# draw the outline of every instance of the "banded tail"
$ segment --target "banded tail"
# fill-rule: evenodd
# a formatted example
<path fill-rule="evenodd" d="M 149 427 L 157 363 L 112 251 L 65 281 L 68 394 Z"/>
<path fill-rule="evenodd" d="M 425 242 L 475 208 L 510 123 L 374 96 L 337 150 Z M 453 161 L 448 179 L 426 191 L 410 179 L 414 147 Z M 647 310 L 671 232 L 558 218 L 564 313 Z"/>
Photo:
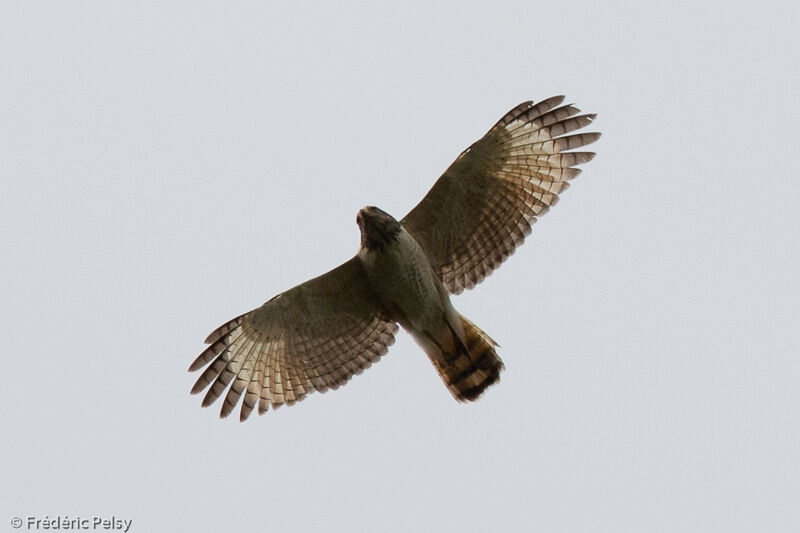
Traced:
<path fill-rule="evenodd" d="M 457 313 L 463 329 L 463 337 L 450 326 L 453 342 L 448 349 L 439 344 L 425 350 L 448 389 L 456 400 L 463 402 L 476 400 L 486 388 L 499 381 L 500 373 L 504 368 L 503 362 L 496 353 L 494 348 L 497 344 L 484 332 L 463 316 Z"/>

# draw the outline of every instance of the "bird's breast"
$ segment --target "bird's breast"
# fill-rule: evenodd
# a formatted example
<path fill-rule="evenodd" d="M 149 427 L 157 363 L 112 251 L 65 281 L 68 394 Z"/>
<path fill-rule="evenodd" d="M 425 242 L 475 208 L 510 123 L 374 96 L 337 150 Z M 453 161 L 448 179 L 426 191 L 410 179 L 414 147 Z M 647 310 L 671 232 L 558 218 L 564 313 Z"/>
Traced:
<path fill-rule="evenodd" d="M 414 238 L 403 229 L 392 242 L 382 250 L 369 250 L 362 248 L 358 253 L 371 285 L 387 309 L 405 328 L 421 329 L 427 324 L 440 321 L 443 311 L 443 305 L 437 279 L 426 255 Z"/>

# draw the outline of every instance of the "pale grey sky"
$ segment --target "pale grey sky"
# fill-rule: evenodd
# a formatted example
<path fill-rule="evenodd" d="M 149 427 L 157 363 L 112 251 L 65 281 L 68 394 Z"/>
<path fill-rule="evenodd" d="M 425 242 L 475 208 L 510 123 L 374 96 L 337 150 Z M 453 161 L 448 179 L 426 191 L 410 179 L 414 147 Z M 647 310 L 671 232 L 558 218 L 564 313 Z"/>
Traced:
<path fill-rule="evenodd" d="M 13 517 L 112 517 L 134 520 L 130 531 L 298 531 L 795 532 L 800 530 L 800 303 L 798 113 L 800 7 L 792 2 L 727 3 L 523 2 L 378 5 L 370 3 L 144 2 L 13 2 L 0 4 L 0 207 L 3 358 L 0 529 L 10 531 Z M 400 217 L 418 201 L 453 158 L 517 103 L 560 93 L 597 118 L 598 155 L 507 264 L 474 290 L 454 299 L 455 306 L 500 342 L 506 369 L 500 382 L 474 404 L 456 404 L 420 349 L 403 333 L 384 359 L 343 388 L 241 423 L 223 419 L 188 392 L 197 375 L 185 372 L 209 332 L 221 323 L 352 256 L 358 247 L 357 209 L 370 203 Z"/>

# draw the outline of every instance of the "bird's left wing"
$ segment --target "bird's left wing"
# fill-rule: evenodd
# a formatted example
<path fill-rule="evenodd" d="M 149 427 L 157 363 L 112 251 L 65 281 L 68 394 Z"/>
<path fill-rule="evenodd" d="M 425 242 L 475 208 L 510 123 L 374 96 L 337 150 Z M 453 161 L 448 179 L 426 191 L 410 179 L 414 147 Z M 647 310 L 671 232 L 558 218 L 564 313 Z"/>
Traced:
<path fill-rule="evenodd" d="M 580 170 L 573 166 L 589 161 L 595 154 L 575 150 L 593 142 L 599 137 L 600 133 L 572 133 L 592 123 L 594 114 L 579 114 L 579 110 L 571 105 L 560 106 L 564 96 L 556 96 L 537 103 L 524 102 L 507 113 L 479 140 L 462 153 L 437 181 L 428 193 L 400 222 L 423 248 L 436 272 L 449 292 L 457 294 L 483 280 L 507 258 L 531 231 L 531 225 L 552 206 Z"/>
<path fill-rule="evenodd" d="M 297 402 L 315 390 L 321 392 L 338 387 L 379 359 L 393 342 L 398 326 L 389 317 L 368 282 L 357 256 L 334 269 L 278 295 L 256 309 L 232 320 L 216 329 L 206 340 L 209 345 L 191 365 L 189 371 L 196 371 L 211 362 L 195 383 L 191 391 L 194 395 L 211 385 L 202 402 L 203 407 L 210 405 L 227 390 L 219 416 L 226 417 L 244 396 L 239 420 L 245 420 L 257 404 L 260 415 L 271 407 Z"/>

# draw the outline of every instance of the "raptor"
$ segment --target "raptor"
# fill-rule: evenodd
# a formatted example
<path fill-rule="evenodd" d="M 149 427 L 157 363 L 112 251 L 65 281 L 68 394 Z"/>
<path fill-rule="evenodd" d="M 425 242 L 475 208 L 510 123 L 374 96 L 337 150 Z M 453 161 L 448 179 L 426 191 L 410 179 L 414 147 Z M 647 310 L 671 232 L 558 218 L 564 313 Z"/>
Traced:
<path fill-rule="evenodd" d="M 224 395 L 220 416 L 227 417 L 241 401 L 240 420 L 246 420 L 256 407 L 260 415 L 269 409 L 298 402 L 312 392 L 337 388 L 378 360 L 393 343 L 400 326 L 422 347 L 453 397 L 460 401 L 473 401 L 498 380 L 504 365 L 496 352 L 496 342 L 454 308 L 449 297 L 481 282 L 521 245 L 534 223 L 552 207 L 580 171 L 576 166 L 592 159 L 595 153 L 580 150 L 600 137 L 599 133 L 578 132 L 593 122 L 594 114 L 582 114 L 574 105 L 562 105 L 564 96 L 555 96 L 537 103 L 527 101 L 511 109 L 484 136 L 462 152 L 415 207 L 400 221 L 372 205 L 359 210 L 356 219 L 362 236 L 357 255 L 331 271 L 277 295 L 259 307 L 227 322 L 208 335 L 206 348 L 189 367 L 190 372 L 206 367 L 190 391 L 194 394 L 208 389 L 201 404 L 206 407 Z"/>

